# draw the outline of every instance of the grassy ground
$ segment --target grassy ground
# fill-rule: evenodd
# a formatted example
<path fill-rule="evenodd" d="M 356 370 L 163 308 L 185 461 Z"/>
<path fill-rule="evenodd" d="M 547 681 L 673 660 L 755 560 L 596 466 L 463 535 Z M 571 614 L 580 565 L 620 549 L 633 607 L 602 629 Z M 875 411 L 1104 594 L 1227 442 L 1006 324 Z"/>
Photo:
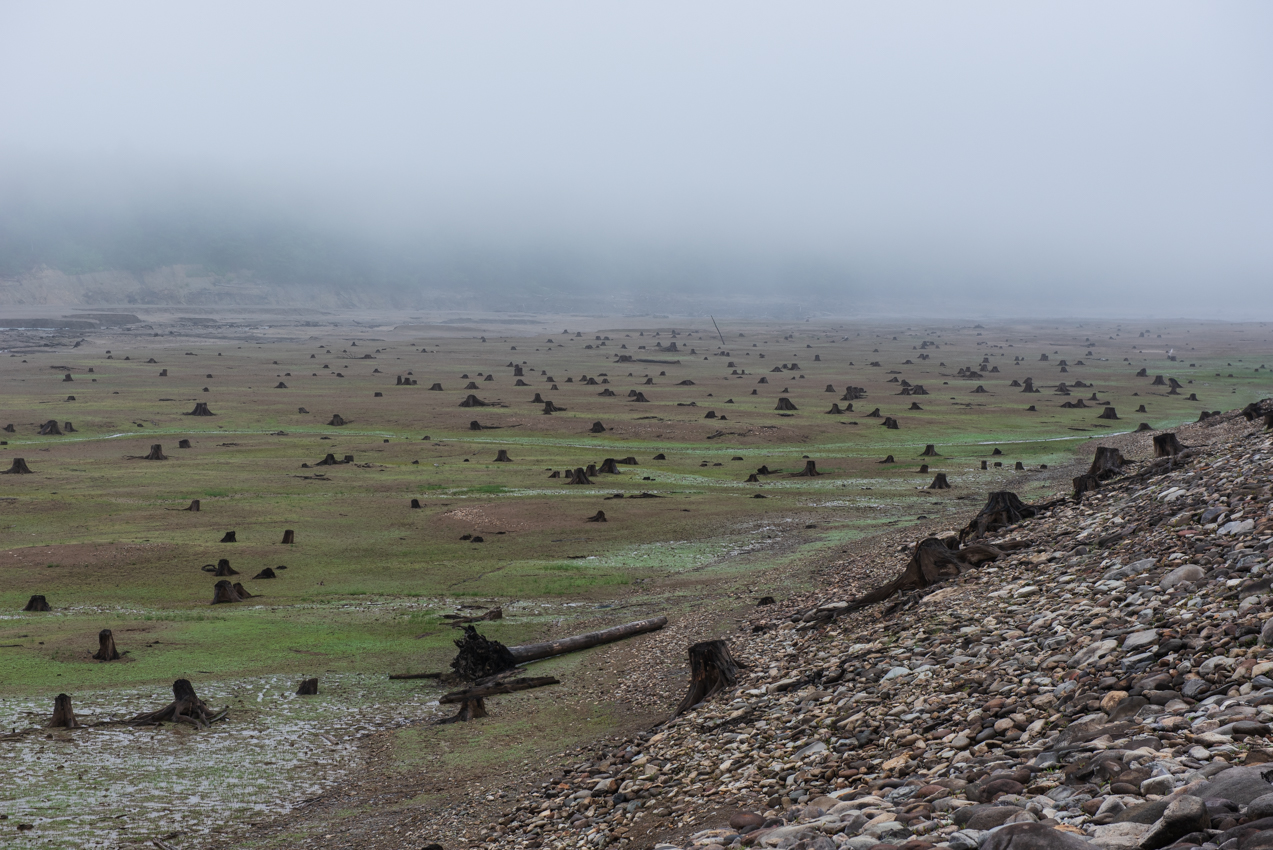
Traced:
<path fill-rule="evenodd" d="M 106 717 L 141 711 L 131 696 L 188 677 L 203 689 L 231 689 L 238 680 L 369 677 L 355 701 L 373 704 L 387 672 L 446 669 L 455 634 L 442 615 L 500 605 L 507 616 L 482 631 L 509 644 L 569 633 L 582 613 L 622 621 L 629 606 L 676 612 L 761 590 L 756 577 L 784 559 L 815 558 L 885 524 L 964 513 L 993 488 L 1028 495 L 1055 485 L 1038 467 L 1063 465 L 1092 440 L 1146 422 L 1157 429 L 1273 394 L 1266 369 L 1273 347 L 1263 326 L 1167 325 L 1119 327 L 807 325 L 727 327 L 728 348 L 703 330 L 646 326 L 567 334 L 368 326 L 328 328 L 225 326 L 215 331 L 177 323 L 74 342 L 10 334 L 0 355 L 0 425 L 14 423 L 0 448 L 0 469 L 23 457 L 35 474 L 0 477 L 0 707 L 10 728 L 38 723 L 55 693 L 85 694 Z M 604 707 L 555 725 L 534 712 L 490 730 L 532 753 L 629 723 Z M 491 758 L 445 729 L 414 727 L 400 734 L 402 770 Z M 254 598 L 242 604 L 209 606 L 215 579 L 200 567 L 226 557 Z M 638 463 L 574 487 L 548 473 L 631 456 Z M 90 660 L 100 628 L 111 628 L 124 660 L 106 665 Z M 849 384 L 867 389 L 849 413 L 826 415 Z M 20 613 L 31 594 L 46 595 L 52 614 Z M 76 430 L 61 436 L 39 436 L 38 425 L 52 419 Z M 546 417 L 531 400 L 536 392 L 567 410 Z M 1160 373 L 1182 383 L 1178 396 L 1151 382 Z M 937 472 L 947 473 L 953 490 L 924 490 Z M 898 396 L 902 380 L 925 387 L 928 395 Z M 1026 395 L 1009 384 L 1029 377 L 1043 391 Z M 896 431 L 867 416 L 875 409 L 900 421 Z M 678 363 L 616 363 L 616 354 Z M 143 460 L 153 443 L 162 445 L 167 461 Z M 820 477 L 790 477 L 815 459 Z M 202 400 L 217 416 L 184 416 Z M 783 396 L 799 408 L 789 416 L 773 409 Z M 351 464 L 315 466 L 329 452 Z M 1107 403 L 1116 407 L 1119 420 L 1097 419 Z M 460 408 L 471 393 L 492 406 Z M 1089 384 L 1060 396 L 1057 382 Z M 775 473 L 743 483 L 761 465 Z M 280 544 L 285 529 L 295 531 L 295 545 Z M 38 806 L 13 813 L 45 818 Z M 1088 409 L 1060 408 L 1082 397 Z M 279 578 L 253 579 L 266 566 Z M 30 738 L 0 748 L 20 752 Z M 941 456 L 919 457 L 930 442 Z M 600 509 L 609 522 L 585 522 Z M 503 448 L 513 462 L 493 462 Z M 231 529 L 238 543 L 218 542 Z"/>

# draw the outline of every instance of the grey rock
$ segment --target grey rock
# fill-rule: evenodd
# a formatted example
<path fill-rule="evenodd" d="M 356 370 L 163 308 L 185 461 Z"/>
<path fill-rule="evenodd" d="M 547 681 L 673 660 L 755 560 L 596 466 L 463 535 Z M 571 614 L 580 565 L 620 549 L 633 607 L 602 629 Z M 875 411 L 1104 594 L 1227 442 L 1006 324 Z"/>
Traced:
<path fill-rule="evenodd" d="M 945 843 L 953 850 L 976 850 L 980 843 L 984 840 L 986 833 L 978 830 L 965 829 L 952 834 Z"/>
<path fill-rule="evenodd" d="M 1127 822 L 1096 826 L 1091 833 L 1091 842 L 1106 850 L 1131 850 L 1139 846 L 1144 837 L 1153 829 L 1152 825 Z"/>
<path fill-rule="evenodd" d="M 1147 802 L 1130 806 L 1114 818 L 1114 823 L 1126 823 L 1155 824 L 1160 818 L 1171 800 L 1163 799 L 1157 801 Z"/>
<path fill-rule="evenodd" d="M 1149 558 L 1139 560 L 1124 566 L 1118 566 L 1110 569 L 1102 576 L 1102 580 L 1120 579 L 1130 577 L 1146 571 L 1153 568 L 1156 562 L 1156 558 Z"/>
<path fill-rule="evenodd" d="M 1249 767 L 1232 767 L 1219 773 L 1209 782 L 1192 793 L 1203 799 L 1212 798 L 1228 799 L 1245 806 L 1260 797 L 1273 793 L 1273 763 Z"/>
<path fill-rule="evenodd" d="M 1174 569 L 1161 579 L 1159 586 L 1161 590 L 1168 590 L 1185 581 L 1198 582 L 1205 576 L 1205 570 L 1200 566 L 1193 564 L 1185 564 Z"/>
<path fill-rule="evenodd" d="M 1060 831 L 1045 825 L 1034 823 L 1008 825 L 991 832 L 980 845 L 980 850 L 1093 850 L 1097 846 L 1072 833 Z"/>
<path fill-rule="evenodd" d="M 1273 645 L 1273 619 L 1266 621 L 1260 633 L 1259 641 L 1262 645 L 1267 646 Z"/>
<path fill-rule="evenodd" d="M 1205 803 L 1197 797 L 1183 795 L 1172 800 L 1165 809 L 1162 817 L 1151 829 L 1142 841 L 1141 846 L 1146 850 L 1156 850 L 1173 843 L 1178 839 L 1191 833 L 1210 828 L 1211 822 Z"/>
<path fill-rule="evenodd" d="M 1133 653 L 1152 646 L 1158 642 L 1158 632 L 1155 628 L 1131 633 L 1126 638 L 1122 646 L 1122 650 L 1126 653 Z"/>
<path fill-rule="evenodd" d="M 1245 816 L 1251 820 L 1255 820 L 1268 817 L 1273 817 L 1273 792 L 1254 799 L 1246 806 Z"/>
<path fill-rule="evenodd" d="M 1173 778 L 1169 775 L 1163 775 L 1161 776 L 1151 776 L 1140 783 L 1140 790 L 1142 795 L 1165 795 L 1170 793 L 1174 789 L 1175 785 Z"/>

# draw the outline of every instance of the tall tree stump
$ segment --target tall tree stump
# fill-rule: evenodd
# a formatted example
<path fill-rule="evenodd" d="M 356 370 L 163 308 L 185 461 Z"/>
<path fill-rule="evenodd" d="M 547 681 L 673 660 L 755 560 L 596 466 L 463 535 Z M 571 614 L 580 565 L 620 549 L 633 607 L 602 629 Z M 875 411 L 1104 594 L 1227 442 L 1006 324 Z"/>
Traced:
<path fill-rule="evenodd" d="M 71 699 L 68 694 L 62 693 L 55 696 L 54 709 L 51 719 L 46 728 L 78 728 L 82 725 L 78 721 L 73 711 Z"/>
<path fill-rule="evenodd" d="M 219 542 L 224 543 L 237 543 L 236 535 L 236 531 L 227 531 Z"/>
<path fill-rule="evenodd" d="M 23 458 L 14 458 L 10 468 L 0 473 L 1 474 L 33 474 L 26 462 Z"/>
<path fill-rule="evenodd" d="M 418 498 L 411 498 L 410 509 L 421 509 L 421 504 Z"/>
<path fill-rule="evenodd" d="M 1156 458 L 1167 457 L 1171 457 L 1179 454 L 1184 450 L 1184 446 L 1179 442 L 1177 435 L 1173 432 L 1158 434 L 1153 437 L 1154 452 Z"/>
<path fill-rule="evenodd" d="M 822 475 L 816 468 L 816 462 L 812 459 L 808 459 L 803 470 L 800 472 L 793 474 L 792 477 L 816 477 Z"/>
<path fill-rule="evenodd" d="M 1096 418 L 1103 420 L 1116 420 L 1120 417 L 1117 416 L 1115 408 L 1111 406 L 1106 406 L 1101 414 Z"/>
<path fill-rule="evenodd" d="M 513 462 L 509 456 L 507 450 L 503 449 L 499 449 L 494 462 L 506 463 Z"/>
<path fill-rule="evenodd" d="M 214 573 L 218 577 L 225 577 L 239 574 L 238 571 L 232 568 L 228 559 L 223 558 L 218 560 Z"/>
<path fill-rule="evenodd" d="M 618 470 L 616 462 L 614 458 L 606 458 L 597 470 L 598 474 L 620 474 L 620 470 Z"/>
<path fill-rule="evenodd" d="M 174 700 L 162 709 L 137 715 L 126 722 L 135 725 L 154 725 L 166 722 L 185 722 L 200 728 L 205 728 L 214 722 L 223 719 L 228 711 L 228 707 L 214 713 L 197 696 L 191 683 L 185 679 L 178 679 L 173 683 Z"/>
<path fill-rule="evenodd" d="M 674 716 L 679 715 L 736 683 L 741 665 L 733 657 L 726 642 L 721 639 L 692 644 L 688 650 L 691 670 L 689 690 L 674 712 Z"/>
<path fill-rule="evenodd" d="M 1015 471 L 1024 471 L 1025 469 L 1023 462 L 1017 461 L 1014 467 Z"/>
<path fill-rule="evenodd" d="M 227 579 L 223 579 L 215 584 L 214 589 L 214 597 L 209 604 L 220 604 L 235 603 L 243 601 L 241 597 L 236 593 L 233 584 Z"/>
<path fill-rule="evenodd" d="M 1096 475 L 1087 473 L 1072 479 L 1074 490 L 1073 497 L 1076 502 L 1081 502 L 1083 496 L 1087 493 L 1099 489 L 1101 479 Z"/>
<path fill-rule="evenodd" d="M 302 681 L 296 692 L 297 695 L 318 695 L 318 678 L 307 678 Z"/>
<path fill-rule="evenodd" d="M 327 425 L 337 427 L 347 425 L 347 420 L 343 419 L 339 414 L 333 414 Z"/>
<path fill-rule="evenodd" d="M 196 499 L 197 500 L 193 500 L 187 508 L 182 510 L 192 512 L 200 512 L 201 506 L 200 500 Z"/>
<path fill-rule="evenodd" d="M 48 612 L 52 610 L 44 595 L 32 595 L 23 610 L 26 612 Z"/>
<path fill-rule="evenodd" d="M 783 411 L 797 411 L 798 409 L 788 398 L 780 397 L 774 410 Z"/>
<path fill-rule="evenodd" d="M 922 452 L 921 457 L 935 457 L 941 455 L 936 450 L 934 444 L 927 444 L 925 450 Z"/>
<path fill-rule="evenodd" d="M 927 489 L 933 490 L 950 489 L 951 487 L 948 481 L 945 473 L 938 472 L 935 476 L 932 482 Z"/>
<path fill-rule="evenodd" d="M 1101 481 L 1107 480 L 1124 473 L 1123 467 L 1127 462 L 1117 448 L 1107 447 L 1096 447 L 1093 463 L 1089 469 L 1088 474 L 1094 476 Z"/>
<path fill-rule="evenodd" d="M 161 444 L 152 444 L 149 452 L 144 458 L 148 460 L 168 460 L 167 456 L 163 454 Z"/>
<path fill-rule="evenodd" d="M 189 439 L 183 439 L 179 441 L 178 448 L 181 449 L 188 449 L 192 447 Z"/>
<path fill-rule="evenodd" d="M 195 404 L 195 406 L 193 410 L 183 415 L 198 416 L 214 416 L 215 414 L 210 411 L 207 403 L 201 402 Z"/>
<path fill-rule="evenodd" d="M 1037 509 L 1022 502 L 1016 494 L 1010 491 L 996 491 L 989 494 L 988 501 L 981 511 L 960 531 L 959 538 L 961 544 L 967 540 L 975 540 L 1037 515 Z"/>
<path fill-rule="evenodd" d="M 294 530 L 289 529 L 284 531 L 283 537 L 281 543 L 283 545 L 291 545 L 295 543 L 295 537 Z"/>
<path fill-rule="evenodd" d="M 115 645 L 111 629 L 102 629 L 99 633 L 99 650 L 92 656 L 95 660 L 104 661 L 110 661 L 117 660 L 121 657 Z"/>
<path fill-rule="evenodd" d="M 988 468 L 988 463 L 985 459 L 981 460 L 981 467 L 979 467 L 983 470 L 987 470 Z"/>

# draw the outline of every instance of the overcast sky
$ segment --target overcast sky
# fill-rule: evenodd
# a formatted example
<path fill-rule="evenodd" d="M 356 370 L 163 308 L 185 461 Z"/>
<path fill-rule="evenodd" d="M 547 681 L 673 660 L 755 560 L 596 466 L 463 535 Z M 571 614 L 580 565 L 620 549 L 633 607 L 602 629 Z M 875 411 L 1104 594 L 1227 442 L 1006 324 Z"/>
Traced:
<path fill-rule="evenodd" d="M 1204 292 L 1212 309 L 1222 292 L 1237 311 L 1273 306 L 1273 4 L 1229 2 L 906 3 L 480 3 L 73 3 L 1 1 L 0 6 L 0 165 L 10 172 L 43 162 L 87 185 L 95 173 L 190 192 L 230 185 L 358 229 L 452 234 L 471 243 L 801 263 L 912 295 L 927 288 L 1029 292 L 1070 285 L 1085 293 Z"/>

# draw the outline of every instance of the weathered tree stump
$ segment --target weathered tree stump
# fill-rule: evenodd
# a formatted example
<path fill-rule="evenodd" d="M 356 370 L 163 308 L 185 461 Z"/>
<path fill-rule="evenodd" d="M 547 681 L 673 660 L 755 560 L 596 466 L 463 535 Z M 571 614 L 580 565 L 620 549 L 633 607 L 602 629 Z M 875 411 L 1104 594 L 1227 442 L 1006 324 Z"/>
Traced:
<path fill-rule="evenodd" d="M 72 729 L 81 727 L 73 711 L 71 699 L 68 694 L 62 693 L 55 697 L 54 707 L 52 716 L 45 728 L 65 728 Z"/>
<path fill-rule="evenodd" d="M 1127 462 L 1118 449 L 1109 447 L 1096 447 L 1094 459 L 1088 473 L 1103 481 L 1123 474 L 1123 467 Z"/>
<path fill-rule="evenodd" d="M 925 450 L 921 453 L 921 457 L 932 457 L 941 456 L 936 450 L 934 444 L 927 444 Z"/>
<path fill-rule="evenodd" d="M 44 595 L 32 595 L 23 610 L 25 612 L 48 612 L 52 610 Z"/>
<path fill-rule="evenodd" d="M 1074 490 L 1073 497 L 1076 502 L 1081 502 L 1082 497 L 1087 493 L 1099 489 L 1101 479 L 1096 475 L 1090 473 L 1086 473 L 1072 479 Z"/>
<path fill-rule="evenodd" d="M 465 408 L 484 407 L 489 405 L 472 394 L 469 394 L 459 405 L 460 407 Z"/>
<path fill-rule="evenodd" d="M 919 474 L 927 474 L 929 471 L 929 464 L 921 464 L 921 465 L 918 471 Z"/>
<path fill-rule="evenodd" d="M 759 477 L 755 473 L 751 473 L 747 478 L 744 483 L 760 483 Z"/>
<path fill-rule="evenodd" d="M 244 586 L 238 582 L 234 582 L 232 587 L 236 595 L 242 600 L 252 598 L 256 595 L 249 593 Z"/>
<path fill-rule="evenodd" d="M 223 558 L 218 561 L 213 575 L 219 577 L 238 575 L 238 571 L 232 568 L 228 559 Z"/>
<path fill-rule="evenodd" d="M 277 575 L 273 569 L 269 567 L 265 567 L 254 576 L 253 575 L 253 580 L 275 579 Z"/>
<path fill-rule="evenodd" d="M 283 545 L 291 545 L 295 543 L 295 535 L 294 530 L 288 529 L 284 531 L 281 543 Z"/>
<path fill-rule="evenodd" d="M 318 678 L 305 678 L 301 683 L 296 692 L 297 695 L 309 696 L 318 694 Z"/>
<path fill-rule="evenodd" d="M 1103 420 L 1116 420 L 1120 417 L 1117 416 L 1115 408 L 1111 406 L 1106 406 L 1101 414 L 1096 418 Z"/>
<path fill-rule="evenodd" d="M 616 462 L 614 458 L 606 458 L 597 470 L 598 473 L 611 474 L 620 474 L 620 470 L 618 470 Z"/>
<path fill-rule="evenodd" d="M 1179 441 L 1175 432 L 1167 432 L 1166 433 L 1158 434 L 1153 437 L 1154 453 L 1156 458 L 1167 457 L 1171 457 L 1180 454 L 1185 448 Z"/>
<path fill-rule="evenodd" d="M 688 650 L 690 665 L 690 682 L 687 694 L 678 705 L 673 716 L 677 716 L 737 683 L 740 665 L 731 653 L 725 640 L 713 640 L 692 644 Z"/>
<path fill-rule="evenodd" d="M 588 485 L 593 483 L 590 479 L 583 468 L 576 468 L 569 476 L 567 483 L 571 485 Z"/>
<path fill-rule="evenodd" d="M 846 411 L 842 411 L 837 403 L 833 403 L 832 407 L 825 413 L 833 415 L 841 415 Z"/>
<path fill-rule="evenodd" d="M 192 447 L 189 439 L 183 439 L 179 441 L 178 448 L 181 449 L 188 449 Z"/>
<path fill-rule="evenodd" d="M 3 431 L 10 433 L 15 433 L 17 428 L 11 423 L 4 426 Z"/>
<path fill-rule="evenodd" d="M 410 509 L 421 509 L 421 504 L 418 498 L 411 498 Z"/>
<path fill-rule="evenodd" d="M 916 402 L 912 402 L 908 410 L 915 411 L 921 411 L 924 409 Z"/>
<path fill-rule="evenodd" d="M 889 429 L 896 430 L 900 427 L 897 420 L 892 417 L 885 417 L 882 425 Z"/>
<path fill-rule="evenodd" d="M 932 482 L 927 489 L 933 490 L 950 489 L 951 487 L 948 481 L 945 473 L 938 472 L 935 476 Z"/>
<path fill-rule="evenodd" d="M 348 424 L 348 421 L 346 420 L 338 414 L 333 414 L 333 415 L 327 424 L 331 426 L 339 427 Z"/>
<path fill-rule="evenodd" d="M 182 415 L 201 416 L 214 416 L 215 414 L 210 411 L 207 403 L 200 402 L 195 405 L 194 410 Z"/>
<path fill-rule="evenodd" d="M 919 542 L 913 555 L 902 574 L 896 579 L 851 601 L 848 607 L 839 613 L 856 610 L 887 599 L 896 594 L 904 591 L 924 589 L 945 580 L 959 575 L 971 564 L 939 538 L 930 537 Z"/>
<path fill-rule="evenodd" d="M 1019 461 L 1015 462 L 1014 471 L 1024 471 L 1025 469 L 1023 462 Z"/>
<path fill-rule="evenodd" d="M 892 464 L 896 462 L 893 455 L 889 454 L 885 459 L 877 463 L 884 464 Z"/>
<path fill-rule="evenodd" d="M 0 471 L 0 474 L 33 474 L 26 462 L 23 458 L 14 458 L 9 469 Z"/>
<path fill-rule="evenodd" d="M 513 462 L 509 456 L 507 450 L 501 448 L 498 452 L 494 462 L 499 462 L 504 463 Z"/>
<path fill-rule="evenodd" d="M 165 722 L 185 722 L 200 728 L 206 728 L 212 723 L 224 718 L 228 712 L 228 707 L 214 713 L 197 696 L 189 680 L 179 679 L 173 683 L 174 700 L 163 708 L 153 712 L 143 713 L 132 718 L 127 722 L 133 725 L 155 725 Z"/>
<path fill-rule="evenodd" d="M 816 463 L 813 459 L 808 459 L 803 470 L 800 472 L 794 474 L 790 477 L 816 477 L 822 475 L 816 468 Z"/>
<path fill-rule="evenodd" d="M 233 584 L 227 579 L 223 579 L 215 584 L 214 589 L 214 596 L 210 604 L 219 604 L 236 603 L 244 600 L 236 593 Z"/>
<path fill-rule="evenodd" d="M 181 510 L 192 512 L 200 512 L 201 506 L 200 500 L 196 499 L 191 501 L 190 505 L 186 508 Z"/>
<path fill-rule="evenodd" d="M 49 420 L 41 426 L 39 430 L 39 435 L 62 435 L 63 433 L 56 420 Z"/>
<path fill-rule="evenodd" d="M 783 411 L 795 411 L 799 409 L 792 403 L 790 399 L 784 397 L 780 397 L 774 410 Z"/>
<path fill-rule="evenodd" d="M 95 660 L 104 661 L 109 661 L 118 660 L 121 656 L 117 650 L 111 629 L 102 629 L 99 633 L 99 650 L 92 656 Z"/>
<path fill-rule="evenodd" d="M 598 512 L 584 521 L 589 522 L 599 522 L 603 523 L 608 521 L 604 512 L 600 510 Z"/>
<path fill-rule="evenodd" d="M 960 542 L 977 539 L 1037 515 L 1037 509 L 1022 502 L 1016 494 L 1010 491 L 996 491 L 989 494 L 988 501 L 981 511 L 959 533 Z"/>
<path fill-rule="evenodd" d="M 168 460 L 167 456 L 163 454 L 161 444 L 152 444 L 149 452 L 144 459 L 151 460 Z"/>
<path fill-rule="evenodd" d="M 236 531 L 227 531 L 219 542 L 224 543 L 237 543 L 236 535 Z"/>
<path fill-rule="evenodd" d="M 517 662 L 509 648 L 497 641 L 489 639 L 477 632 L 476 628 L 467 624 L 464 628 L 464 637 L 453 641 L 459 651 L 450 666 L 456 676 L 465 681 L 474 681 L 498 674 L 514 668 Z"/>

